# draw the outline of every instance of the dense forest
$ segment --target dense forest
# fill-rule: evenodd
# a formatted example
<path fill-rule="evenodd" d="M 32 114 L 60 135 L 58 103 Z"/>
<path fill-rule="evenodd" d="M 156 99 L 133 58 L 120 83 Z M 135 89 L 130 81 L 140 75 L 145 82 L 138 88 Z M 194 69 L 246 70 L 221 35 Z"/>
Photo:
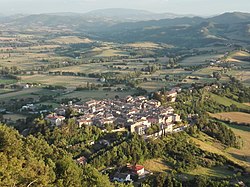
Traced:
<path fill-rule="evenodd" d="M 87 186 L 102 186 L 106 187 L 113 186 L 109 181 L 108 177 L 100 174 L 96 169 L 89 165 L 84 166 L 80 166 L 72 159 L 72 155 L 64 150 L 53 145 L 49 145 L 43 138 L 36 138 L 33 136 L 23 137 L 14 129 L 1 124 L 0 126 L 0 186 L 30 186 L 33 184 L 36 186 L 53 186 L 57 187 L 64 186 L 72 186 L 76 187 Z"/>

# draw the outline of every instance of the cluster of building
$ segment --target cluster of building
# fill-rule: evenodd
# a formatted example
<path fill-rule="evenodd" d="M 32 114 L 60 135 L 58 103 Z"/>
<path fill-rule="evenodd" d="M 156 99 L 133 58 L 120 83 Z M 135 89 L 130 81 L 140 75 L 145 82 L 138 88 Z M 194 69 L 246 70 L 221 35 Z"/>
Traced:
<path fill-rule="evenodd" d="M 93 125 L 98 127 L 102 129 L 105 129 L 107 125 L 111 124 L 117 129 L 125 128 L 129 129 L 131 133 L 136 133 L 140 135 L 145 135 L 147 130 L 154 124 L 160 125 L 160 134 L 166 133 L 170 133 L 173 131 L 173 127 L 175 123 L 181 122 L 180 116 L 174 112 L 174 108 L 170 107 L 161 106 L 161 103 L 157 100 L 150 100 L 143 96 L 134 97 L 130 96 L 122 99 L 107 99 L 98 101 L 96 100 L 91 100 L 87 102 L 78 104 L 74 104 L 70 103 L 67 105 L 61 105 L 61 107 L 55 109 L 55 113 L 48 115 L 45 119 L 49 121 L 53 125 L 58 126 L 62 125 L 65 119 L 66 110 L 70 109 L 75 114 L 77 114 L 75 118 L 77 123 L 80 128 L 85 125 Z M 170 94 L 176 97 L 177 93 L 171 93 Z M 175 101 L 174 97 L 171 101 Z"/>

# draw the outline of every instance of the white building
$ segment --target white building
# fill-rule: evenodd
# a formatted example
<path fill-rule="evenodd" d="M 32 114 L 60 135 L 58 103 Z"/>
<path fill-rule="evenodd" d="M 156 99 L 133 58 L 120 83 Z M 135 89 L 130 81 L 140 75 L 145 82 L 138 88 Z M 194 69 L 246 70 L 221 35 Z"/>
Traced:
<path fill-rule="evenodd" d="M 58 116 L 58 115 L 54 113 L 52 114 L 48 114 L 50 115 L 46 116 L 45 120 L 50 121 L 48 122 L 52 125 L 58 126 L 62 125 L 62 124 L 65 119 L 65 117 L 63 116 Z"/>

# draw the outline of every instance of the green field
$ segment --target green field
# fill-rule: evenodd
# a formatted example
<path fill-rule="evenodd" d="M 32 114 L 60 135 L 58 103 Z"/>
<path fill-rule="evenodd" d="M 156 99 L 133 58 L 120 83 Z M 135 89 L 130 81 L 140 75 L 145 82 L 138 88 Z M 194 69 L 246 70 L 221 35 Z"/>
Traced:
<path fill-rule="evenodd" d="M 217 72 L 223 69 L 222 67 L 213 67 L 209 66 L 209 67 L 198 70 L 192 73 L 192 75 L 199 76 L 208 76 L 212 75 L 213 72 Z"/>
<path fill-rule="evenodd" d="M 225 106 L 229 106 L 233 104 L 237 106 L 238 108 L 250 110 L 250 106 L 248 106 L 242 103 L 240 103 L 226 97 L 219 96 L 215 94 L 211 93 L 210 95 L 213 100 L 220 104 L 221 104 Z"/>
<path fill-rule="evenodd" d="M 222 178 L 230 176 L 232 177 L 235 173 L 227 168 L 225 167 L 217 167 L 207 168 L 203 167 L 199 167 L 191 171 L 187 172 L 187 174 L 195 176 L 196 175 L 201 175 L 209 177 Z"/>
<path fill-rule="evenodd" d="M 8 79 L 2 78 L 0 76 L 0 84 L 12 84 L 17 83 L 17 80 L 12 79 Z"/>
<path fill-rule="evenodd" d="M 122 92 L 108 91 L 98 90 L 94 90 L 92 91 L 74 91 L 68 94 L 62 95 L 64 96 L 57 97 L 57 100 L 60 100 L 66 98 L 78 98 L 82 100 L 83 101 L 87 101 L 92 99 L 96 99 L 99 100 L 104 99 L 115 98 L 115 96 L 119 96 L 121 98 L 125 97 L 129 95 L 132 95 L 136 92 L 134 91 Z"/>
<path fill-rule="evenodd" d="M 18 114 L 4 114 L 3 117 L 5 119 L 9 119 L 13 121 L 16 121 L 20 119 L 26 119 L 27 116 L 22 115 Z"/>
<path fill-rule="evenodd" d="M 0 101 L 7 101 L 11 99 L 20 99 L 31 98 L 38 99 L 39 97 L 39 96 L 51 94 L 56 94 L 56 92 L 53 92 L 50 90 L 39 88 L 29 88 L 31 89 L 26 89 L 18 91 L 14 91 L 10 93 L 2 94 L 0 94 Z"/>
<path fill-rule="evenodd" d="M 242 140 L 243 145 L 241 149 L 231 148 L 227 149 L 227 152 L 236 158 L 240 160 L 242 160 L 248 162 L 250 166 L 250 151 L 249 147 L 250 143 L 250 137 L 249 135 L 250 131 L 250 127 L 248 126 L 243 126 L 228 124 L 226 124 L 227 126 L 231 128 L 236 135 L 239 136 Z"/>
<path fill-rule="evenodd" d="M 190 66 L 202 65 L 207 64 L 210 62 L 208 61 L 212 59 L 216 59 L 224 56 L 222 55 L 224 54 L 207 54 L 205 55 L 200 55 L 186 58 L 180 62 L 181 65 Z"/>
<path fill-rule="evenodd" d="M 42 75 L 30 75 L 26 76 L 20 76 L 21 80 L 21 83 L 38 83 L 46 85 L 58 85 L 68 87 L 86 86 L 87 82 L 92 83 L 97 83 L 97 79 L 93 78 L 82 77 L 70 76 L 60 76 Z"/>

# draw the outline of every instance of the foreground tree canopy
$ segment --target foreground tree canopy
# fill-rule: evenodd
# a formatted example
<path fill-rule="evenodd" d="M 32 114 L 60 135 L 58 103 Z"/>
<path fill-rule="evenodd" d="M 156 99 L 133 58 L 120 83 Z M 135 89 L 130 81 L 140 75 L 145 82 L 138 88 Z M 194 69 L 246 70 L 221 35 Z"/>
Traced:
<path fill-rule="evenodd" d="M 88 165 L 83 167 L 78 166 L 72 158 L 72 156 L 63 150 L 54 146 L 50 146 L 45 140 L 29 136 L 26 138 L 22 137 L 17 131 L 4 125 L 0 125 L 0 186 L 26 186 L 30 185 L 41 186 L 54 186 L 58 187 L 63 186 L 72 186 L 76 187 L 85 186 L 100 186 L 105 187 L 114 186 L 109 181 L 108 177 L 100 174 L 97 170 Z"/>

